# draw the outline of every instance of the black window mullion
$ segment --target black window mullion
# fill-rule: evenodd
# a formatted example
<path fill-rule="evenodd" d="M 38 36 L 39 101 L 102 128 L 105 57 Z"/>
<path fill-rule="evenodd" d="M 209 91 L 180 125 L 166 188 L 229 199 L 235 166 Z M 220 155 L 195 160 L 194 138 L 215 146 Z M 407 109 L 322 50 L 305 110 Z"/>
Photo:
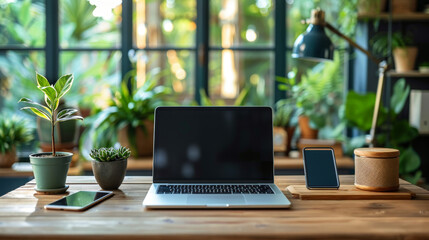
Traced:
<path fill-rule="evenodd" d="M 282 0 L 275 0 L 275 60 L 275 76 L 286 77 L 286 70 L 287 72 L 286 66 L 287 62 L 286 53 L 287 48 L 286 37 L 286 15 L 287 17 L 286 8 L 286 1 Z M 274 81 L 274 103 L 281 99 L 285 98 L 285 92 L 278 89 L 279 81 Z"/>
<path fill-rule="evenodd" d="M 197 24 L 196 33 L 196 45 L 197 47 L 195 57 L 196 55 L 196 63 L 195 70 L 196 68 L 195 89 L 195 100 L 200 104 L 200 89 L 204 89 L 208 97 L 209 96 L 208 85 L 208 57 L 209 35 L 209 1 L 205 0 L 197 0 L 197 13 L 196 26 Z"/>
<path fill-rule="evenodd" d="M 129 50 L 133 49 L 133 40 L 132 36 L 133 26 L 133 4 L 132 0 L 123 0 L 122 5 L 122 15 L 121 38 L 121 72 L 122 80 L 124 80 L 125 75 L 132 69 L 132 65 L 128 55 Z M 131 86 L 128 87 L 131 88 Z"/>
<path fill-rule="evenodd" d="M 45 7 L 46 18 L 45 22 L 46 32 L 45 53 L 46 61 L 46 72 L 45 74 L 48 80 L 52 84 L 54 84 L 58 78 L 59 74 L 59 5 L 59 1 L 45 0 L 46 8 Z"/>

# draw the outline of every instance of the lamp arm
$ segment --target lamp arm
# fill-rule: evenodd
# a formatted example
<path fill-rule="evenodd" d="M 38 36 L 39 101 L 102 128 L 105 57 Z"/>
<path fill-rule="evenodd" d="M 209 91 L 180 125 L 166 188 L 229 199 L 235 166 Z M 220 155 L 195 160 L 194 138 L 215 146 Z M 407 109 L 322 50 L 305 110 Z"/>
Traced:
<path fill-rule="evenodd" d="M 325 21 L 324 26 L 337 35 L 344 39 L 350 44 L 354 47 L 358 49 L 364 53 L 370 59 L 378 65 L 382 62 L 378 59 L 372 54 L 359 45 L 350 38 L 346 36 L 327 22 L 326 23 Z"/>

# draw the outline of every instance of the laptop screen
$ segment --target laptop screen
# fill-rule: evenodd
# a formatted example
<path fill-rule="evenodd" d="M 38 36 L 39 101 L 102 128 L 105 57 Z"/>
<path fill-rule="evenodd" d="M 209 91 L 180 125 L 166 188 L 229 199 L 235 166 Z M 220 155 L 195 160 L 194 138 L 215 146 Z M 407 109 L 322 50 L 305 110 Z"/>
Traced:
<path fill-rule="evenodd" d="M 153 182 L 158 183 L 217 183 L 238 182 L 242 183 L 273 182 L 273 163 L 272 110 L 268 107 L 158 107 L 155 112 L 154 155 Z"/>

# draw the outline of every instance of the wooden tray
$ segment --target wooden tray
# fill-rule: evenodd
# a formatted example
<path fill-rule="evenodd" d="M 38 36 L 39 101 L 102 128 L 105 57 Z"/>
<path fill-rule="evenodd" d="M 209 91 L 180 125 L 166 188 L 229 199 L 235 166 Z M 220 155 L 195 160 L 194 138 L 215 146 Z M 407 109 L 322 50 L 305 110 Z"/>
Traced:
<path fill-rule="evenodd" d="M 354 185 L 341 185 L 338 190 L 311 190 L 307 189 L 305 185 L 289 185 L 286 189 L 292 194 L 294 198 L 299 198 L 303 200 L 408 200 L 414 198 L 415 194 L 404 186 L 400 186 L 399 190 L 395 192 L 374 192 L 361 190 L 357 189 Z"/>

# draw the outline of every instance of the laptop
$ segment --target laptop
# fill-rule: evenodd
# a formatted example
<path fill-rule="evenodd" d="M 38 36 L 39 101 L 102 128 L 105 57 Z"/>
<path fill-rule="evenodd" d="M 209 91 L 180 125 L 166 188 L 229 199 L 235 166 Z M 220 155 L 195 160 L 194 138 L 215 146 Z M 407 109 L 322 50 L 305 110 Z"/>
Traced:
<path fill-rule="evenodd" d="M 153 182 L 143 202 L 145 208 L 289 208 L 291 203 L 274 183 L 273 142 L 273 134 L 272 109 L 268 107 L 159 107 L 155 110 Z"/>

